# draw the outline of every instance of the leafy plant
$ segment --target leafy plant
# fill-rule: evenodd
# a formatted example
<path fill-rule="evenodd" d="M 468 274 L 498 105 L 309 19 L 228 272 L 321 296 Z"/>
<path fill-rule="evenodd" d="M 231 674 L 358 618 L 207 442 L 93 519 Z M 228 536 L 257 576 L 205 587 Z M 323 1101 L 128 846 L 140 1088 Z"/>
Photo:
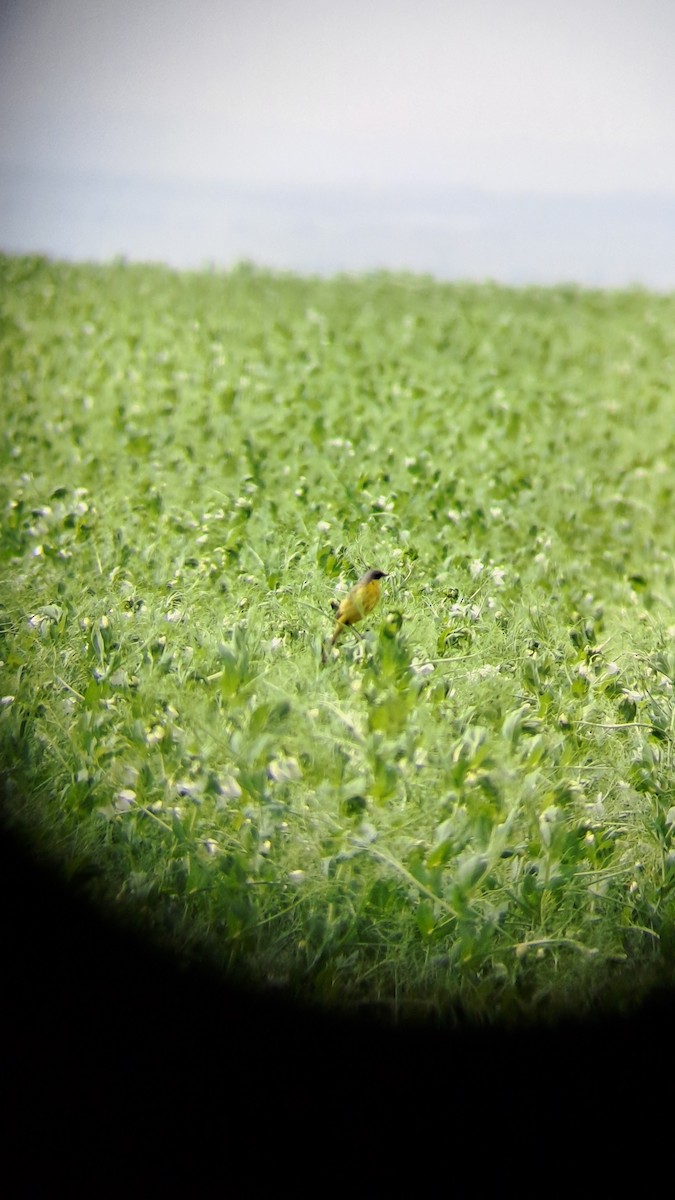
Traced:
<path fill-rule="evenodd" d="M 673 296 L 563 288 L 514 290 L 384 275 L 314 280 L 241 268 L 226 275 L 175 273 L 158 266 L 93 266 L 4 257 L 0 461 L 0 730 L 8 819 L 57 857 L 66 873 L 91 871 L 100 902 L 132 909 L 149 930 L 175 928 L 176 954 L 201 953 L 263 985 L 269 980 L 324 1003 L 384 1004 L 399 1012 L 464 1010 L 484 1021 L 636 999 L 653 981 L 673 981 L 675 901 L 673 569 Z M 389 571 L 380 605 L 321 666 L 334 601 L 371 565 Z"/>

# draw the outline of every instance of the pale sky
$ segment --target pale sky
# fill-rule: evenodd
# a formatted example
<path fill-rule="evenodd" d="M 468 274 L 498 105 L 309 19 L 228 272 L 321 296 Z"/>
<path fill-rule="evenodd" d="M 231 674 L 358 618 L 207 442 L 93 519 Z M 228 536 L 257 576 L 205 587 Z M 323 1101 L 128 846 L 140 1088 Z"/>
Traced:
<path fill-rule="evenodd" d="M 101 0 L 0 0 L 0 164 L 61 167 L 254 184 L 335 187 L 467 186 L 487 189 L 587 194 L 623 190 L 675 194 L 675 2 L 669 0 Z"/>

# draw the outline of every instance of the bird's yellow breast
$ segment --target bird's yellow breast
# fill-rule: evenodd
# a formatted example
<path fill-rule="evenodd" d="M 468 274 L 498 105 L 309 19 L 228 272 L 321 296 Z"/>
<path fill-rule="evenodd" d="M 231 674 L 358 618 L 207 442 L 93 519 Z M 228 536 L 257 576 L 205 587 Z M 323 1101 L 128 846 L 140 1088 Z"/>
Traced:
<path fill-rule="evenodd" d="M 337 622 L 342 625 L 349 625 L 358 622 L 375 607 L 380 596 L 381 589 L 380 580 L 373 580 L 366 583 L 361 583 L 356 585 L 341 602 L 336 617 Z"/>

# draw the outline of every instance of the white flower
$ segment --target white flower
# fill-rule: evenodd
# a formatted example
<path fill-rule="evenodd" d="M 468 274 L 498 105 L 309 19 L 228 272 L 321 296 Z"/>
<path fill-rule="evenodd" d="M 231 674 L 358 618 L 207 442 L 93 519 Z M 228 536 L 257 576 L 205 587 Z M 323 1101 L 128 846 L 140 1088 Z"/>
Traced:
<path fill-rule="evenodd" d="M 469 682 L 474 682 L 495 676 L 500 674 L 500 669 L 498 665 L 492 664 L 486 664 L 469 672 L 466 677 Z"/>
<path fill-rule="evenodd" d="M 177 794 L 182 797 L 188 797 L 196 803 L 201 803 L 202 795 L 204 788 L 203 782 L 199 780 L 182 779 L 175 782 L 174 786 Z"/>
<path fill-rule="evenodd" d="M 132 789 L 122 789 L 117 794 L 114 800 L 114 808 L 119 812 L 125 812 L 129 810 L 136 801 L 136 792 Z"/>
<path fill-rule="evenodd" d="M 394 502 L 387 496 L 382 494 L 373 501 L 373 506 L 377 511 L 390 512 L 394 510 Z"/>
<path fill-rule="evenodd" d="M 411 671 L 418 676 L 426 676 L 432 673 L 435 669 L 434 663 L 428 662 L 420 663 L 415 660 L 413 660 L 410 667 Z"/>
<path fill-rule="evenodd" d="M 294 781 L 300 779 L 302 774 L 300 765 L 295 757 L 286 759 L 274 759 L 269 762 L 267 770 L 269 776 L 274 782 L 281 783 Z"/>
<path fill-rule="evenodd" d="M 242 789 L 238 782 L 234 776 L 226 776 L 219 781 L 220 795 L 225 798 L 234 800 L 240 798 L 242 794 Z"/>

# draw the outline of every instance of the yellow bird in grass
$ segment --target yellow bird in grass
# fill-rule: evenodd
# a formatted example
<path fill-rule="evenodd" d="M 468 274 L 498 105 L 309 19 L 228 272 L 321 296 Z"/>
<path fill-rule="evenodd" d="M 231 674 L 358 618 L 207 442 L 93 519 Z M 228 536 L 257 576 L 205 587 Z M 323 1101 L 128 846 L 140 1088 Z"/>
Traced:
<path fill-rule="evenodd" d="M 387 577 L 387 573 L 376 569 L 371 569 L 364 574 L 341 601 L 336 613 L 336 624 L 330 642 L 331 647 L 335 644 L 341 634 L 347 626 L 353 625 L 360 621 L 375 608 L 381 594 L 381 579 Z"/>

